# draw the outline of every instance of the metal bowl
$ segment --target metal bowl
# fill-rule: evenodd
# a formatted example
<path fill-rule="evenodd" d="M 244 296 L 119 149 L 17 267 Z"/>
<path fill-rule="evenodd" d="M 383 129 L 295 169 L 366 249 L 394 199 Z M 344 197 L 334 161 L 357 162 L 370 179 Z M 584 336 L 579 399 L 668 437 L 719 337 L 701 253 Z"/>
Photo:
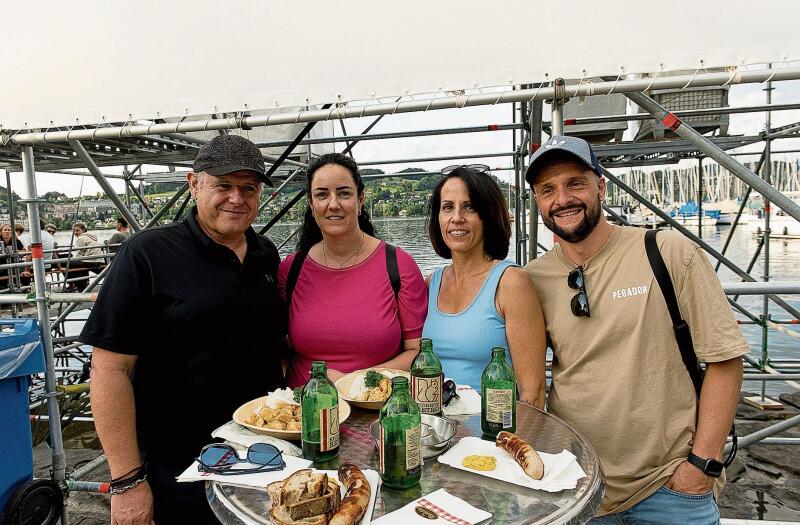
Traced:
<path fill-rule="evenodd" d="M 435 457 L 443 453 L 451 446 L 458 427 L 458 422 L 442 417 L 422 413 L 421 418 L 422 425 L 421 436 L 421 447 L 422 457 L 426 459 Z M 378 442 L 380 434 L 379 424 L 379 420 L 375 420 L 370 425 L 369 430 L 376 448 L 378 447 Z"/>

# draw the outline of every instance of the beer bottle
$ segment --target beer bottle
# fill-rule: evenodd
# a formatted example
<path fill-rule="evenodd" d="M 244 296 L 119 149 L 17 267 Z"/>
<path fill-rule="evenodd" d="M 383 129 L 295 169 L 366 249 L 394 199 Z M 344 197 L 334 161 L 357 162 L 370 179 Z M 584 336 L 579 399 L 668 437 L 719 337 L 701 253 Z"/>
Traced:
<path fill-rule="evenodd" d="M 418 484 L 421 477 L 421 417 L 419 408 L 410 395 L 408 379 L 402 376 L 392 377 L 392 393 L 380 410 L 379 465 L 379 472 L 384 484 L 389 487 L 404 489 Z"/>
<path fill-rule="evenodd" d="M 302 410 L 302 428 L 301 433 L 302 449 L 304 458 L 317 462 L 324 462 L 330 460 L 338 455 L 340 440 L 339 429 L 338 396 L 336 388 L 327 377 L 325 361 L 313 361 L 311 369 L 311 377 L 303 389 L 301 402 Z"/>
<path fill-rule="evenodd" d="M 422 414 L 442 415 L 442 368 L 440 360 L 434 353 L 432 339 L 422 338 L 421 342 L 420 351 L 413 361 L 410 369 L 411 381 L 411 393 L 414 400 L 418 405 Z"/>
<path fill-rule="evenodd" d="M 492 350 L 492 358 L 482 374 L 481 381 L 481 427 L 484 435 L 493 438 L 501 431 L 515 432 L 516 423 L 516 381 L 514 372 L 505 360 L 505 348 L 495 346 Z"/>

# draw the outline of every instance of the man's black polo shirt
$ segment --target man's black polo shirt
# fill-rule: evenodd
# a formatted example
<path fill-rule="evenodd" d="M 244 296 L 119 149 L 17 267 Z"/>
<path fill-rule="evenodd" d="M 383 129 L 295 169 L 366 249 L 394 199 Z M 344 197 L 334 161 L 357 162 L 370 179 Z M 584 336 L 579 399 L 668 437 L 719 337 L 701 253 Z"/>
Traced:
<path fill-rule="evenodd" d="M 184 221 L 140 232 L 121 245 L 80 338 L 80 342 L 115 352 L 138 356 L 133 379 L 139 444 L 151 460 L 186 466 L 211 439 L 210 432 L 231 418 L 233 411 L 243 403 L 284 384 L 279 358 L 279 346 L 286 333 L 287 313 L 276 286 L 279 255 L 273 243 L 249 229 L 246 233 L 248 247 L 244 263 L 240 262 L 233 251 L 213 241 L 199 228 L 195 208 Z"/>

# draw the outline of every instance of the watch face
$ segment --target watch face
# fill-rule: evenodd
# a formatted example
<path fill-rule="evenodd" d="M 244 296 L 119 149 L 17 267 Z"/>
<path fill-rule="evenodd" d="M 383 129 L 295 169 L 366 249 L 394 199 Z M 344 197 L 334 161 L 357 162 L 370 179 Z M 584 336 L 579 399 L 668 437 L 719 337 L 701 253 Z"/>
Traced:
<path fill-rule="evenodd" d="M 723 465 L 721 462 L 714 460 L 708 460 L 704 471 L 708 476 L 715 477 L 719 477 L 722 473 L 723 469 Z"/>

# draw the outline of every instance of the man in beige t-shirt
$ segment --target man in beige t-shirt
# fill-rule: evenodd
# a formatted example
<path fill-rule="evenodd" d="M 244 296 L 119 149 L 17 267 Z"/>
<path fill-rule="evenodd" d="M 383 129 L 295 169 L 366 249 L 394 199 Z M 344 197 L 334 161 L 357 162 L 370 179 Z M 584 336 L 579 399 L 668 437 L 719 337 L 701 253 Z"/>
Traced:
<path fill-rule="evenodd" d="M 545 225 L 560 239 L 554 250 L 526 265 L 540 295 L 549 342 L 554 352 L 553 381 L 547 408 L 587 437 L 597 452 L 606 478 L 606 493 L 595 523 L 618 523 L 617 519 L 658 523 L 718 523 L 719 514 L 714 495 L 722 487 L 724 476 L 718 478 L 723 446 L 733 420 L 742 378 L 741 355 L 749 352 L 713 268 L 700 248 L 676 232 L 660 232 L 656 240 L 673 282 L 682 317 L 689 323 L 697 359 L 708 364 L 699 402 L 677 345 L 667 305 L 646 256 L 643 229 L 613 226 L 604 219 L 601 204 L 607 190 L 598 163 L 588 143 L 578 138 L 554 136 L 533 156 L 525 178 L 531 184 Z"/>

